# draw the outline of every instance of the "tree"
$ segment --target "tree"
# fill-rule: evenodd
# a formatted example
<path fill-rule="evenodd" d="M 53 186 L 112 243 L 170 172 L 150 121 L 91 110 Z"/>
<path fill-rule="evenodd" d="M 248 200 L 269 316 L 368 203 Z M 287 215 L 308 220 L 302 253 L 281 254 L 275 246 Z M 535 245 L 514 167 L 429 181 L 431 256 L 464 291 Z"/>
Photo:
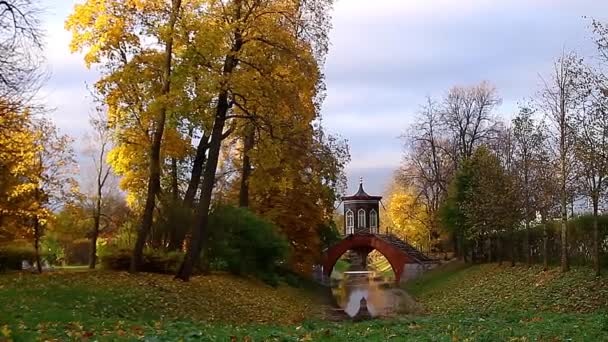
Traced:
<path fill-rule="evenodd" d="M 57 210 L 62 206 L 73 201 L 77 193 L 78 187 L 74 175 L 76 171 L 75 155 L 71 145 L 72 139 L 66 135 L 61 135 L 57 129 L 49 120 L 43 118 L 35 121 L 36 144 L 38 148 L 35 155 L 35 163 L 32 170 L 32 174 L 35 185 L 33 192 L 33 202 L 30 208 L 30 217 L 33 235 L 33 241 L 36 254 L 37 271 L 42 272 L 42 266 L 40 258 L 40 240 L 44 233 L 44 228 Z"/>
<path fill-rule="evenodd" d="M 226 122 L 235 119 L 254 120 L 267 127 L 274 135 L 275 125 L 266 124 L 273 118 L 281 118 L 281 113 L 290 117 L 302 116 L 300 121 L 307 125 L 316 115 L 318 109 L 313 101 L 318 92 L 319 71 L 315 52 L 326 52 L 327 26 L 325 16 L 332 2 L 323 0 L 305 1 L 251 1 L 236 0 L 214 4 L 208 7 L 204 25 L 211 25 L 212 32 L 218 32 L 219 41 L 228 43 L 213 47 L 213 56 L 221 56 L 222 61 L 220 72 L 212 74 L 212 79 L 216 80 L 215 105 L 207 158 L 204 171 L 196 223 L 186 257 L 176 277 L 187 281 L 206 243 L 209 213 L 222 141 L 225 137 Z M 202 43 L 209 41 L 205 29 L 193 39 Z M 209 47 L 208 42 L 195 48 Z"/>
<path fill-rule="evenodd" d="M 534 175 L 534 170 L 538 167 L 540 155 L 544 142 L 543 132 L 541 127 L 536 124 L 533 118 L 534 110 L 525 106 L 520 108 L 518 115 L 512 121 L 513 126 L 514 148 L 514 161 L 518 187 L 521 197 L 521 205 L 525 229 L 525 239 L 524 243 L 525 259 L 528 266 L 532 264 L 530 246 L 530 222 L 535 219 L 537 207 L 536 196 L 537 187 L 535 183 Z"/>
<path fill-rule="evenodd" d="M 608 174 L 608 100 L 606 96 L 608 92 L 608 81 L 598 72 L 592 70 L 581 63 L 575 66 L 575 79 L 581 107 L 574 119 L 574 131 L 576 135 L 574 146 L 574 154 L 578 165 L 574 171 L 580 184 L 583 194 L 591 200 L 593 213 L 593 262 L 596 275 L 600 276 L 600 268 L 599 245 L 603 238 L 599 236 L 598 213 L 600 200 L 606 189 Z"/>
<path fill-rule="evenodd" d="M 43 61 L 40 23 L 38 17 L 40 11 L 35 1 L 27 0 L 5 0 L 0 2 L 0 98 L 4 104 L 0 107 L 0 115 L 18 112 L 22 110 L 27 106 L 32 106 L 32 100 L 40 86 L 44 77 L 41 67 Z"/>
<path fill-rule="evenodd" d="M 104 206 L 105 198 L 108 193 L 107 185 L 112 176 L 110 168 L 106 161 L 107 155 L 111 147 L 111 135 L 110 128 L 106 119 L 100 111 L 96 117 L 91 117 L 89 121 L 93 131 L 93 135 L 89 140 L 89 145 L 86 151 L 92 159 L 92 163 L 94 170 L 94 183 L 92 191 L 93 193 L 87 196 L 92 201 L 93 223 L 89 236 L 91 241 L 89 256 L 89 268 L 94 270 L 97 260 L 97 242 L 100 232 L 101 221 L 103 214 L 102 209 Z"/>
<path fill-rule="evenodd" d="M 464 162 L 451 185 L 447 200 L 442 210 L 442 219 L 445 224 L 462 237 L 463 247 L 472 244 L 472 257 L 473 261 L 479 260 L 483 250 L 483 242 L 493 236 L 506 236 L 512 240 L 513 229 L 518 219 L 516 213 L 516 199 L 512 178 L 504 170 L 497 156 L 486 147 L 481 145 L 475 152 L 470 159 Z M 514 256 L 511 252 L 511 262 L 514 263 Z M 466 253 L 463 255 L 466 262 Z"/>
<path fill-rule="evenodd" d="M 414 194 L 415 202 L 425 210 L 425 223 L 431 235 L 436 235 L 439 230 L 439 226 L 437 218 L 439 208 L 447 193 L 449 182 L 454 172 L 454 165 L 450 156 L 450 144 L 441 134 L 441 114 L 439 106 L 433 99 L 427 98 L 426 104 L 422 107 L 415 124 L 411 126 L 409 134 L 403 136 L 406 148 L 404 162 L 397 177 L 402 186 L 411 190 Z M 455 241 L 454 246 L 456 253 L 458 245 Z"/>
<path fill-rule="evenodd" d="M 453 157 L 456 165 L 472 156 L 477 146 L 484 143 L 493 138 L 496 131 L 495 126 L 494 110 L 502 102 L 494 86 L 484 81 L 477 85 L 468 87 L 452 87 L 443 101 L 443 108 L 441 121 L 447 134 L 453 142 L 455 149 Z"/>
<path fill-rule="evenodd" d="M 148 149 L 147 153 L 148 177 L 146 194 L 138 236 L 133 253 L 130 270 L 134 272 L 138 270 L 142 261 L 143 249 L 152 225 L 156 198 L 161 189 L 161 148 L 165 131 L 167 112 L 170 105 L 171 79 L 173 70 L 174 40 L 182 6 L 182 0 L 172 0 L 169 5 L 154 1 L 132 2 L 110 1 L 103 4 L 91 0 L 75 7 L 75 11 L 67 20 L 66 27 L 73 32 L 72 49 L 76 51 L 88 48 L 85 58 L 87 65 L 94 63 L 103 63 L 108 71 L 106 79 L 98 83 L 98 89 L 117 84 L 112 79 L 118 77 L 140 77 L 130 68 L 147 63 L 158 63 L 159 71 L 153 75 L 152 89 L 142 95 L 149 98 L 149 106 L 136 114 L 147 114 L 147 123 L 143 128 Z M 111 112 L 119 113 L 121 103 L 112 98 L 106 87 L 106 100 Z M 146 42 L 148 38 L 159 42 L 160 48 L 151 51 Z M 139 125 L 143 122 L 139 117 Z"/>
<path fill-rule="evenodd" d="M 31 227 L 25 223 L 30 220 L 34 192 L 37 187 L 38 179 L 34 173 L 37 162 L 37 157 L 40 147 L 37 143 L 37 137 L 30 112 L 26 110 L 13 111 L 6 109 L 0 117 L 0 241 L 8 241 L 29 236 L 28 232 Z"/>
<path fill-rule="evenodd" d="M 387 217 L 386 225 L 394 226 L 390 233 L 397 235 L 421 249 L 424 247 L 430 252 L 433 235 L 434 231 L 431 222 L 427 216 L 427 212 L 425 207 L 416 197 L 411 190 L 397 182 L 392 185 L 388 196 L 386 205 Z"/>
<path fill-rule="evenodd" d="M 555 147 L 554 152 L 557 156 L 558 164 L 557 174 L 559 178 L 561 222 L 561 270 L 566 273 L 569 269 L 568 254 L 567 223 L 568 215 L 567 207 L 573 173 L 573 150 L 575 134 L 573 127 L 573 118 L 578 105 L 576 99 L 574 67 L 578 62 L 578 57 L 573 53 L 568 53 L 559 58 L 553 65 L 553 69 L 550 79 L 544 80 L 544 87 L 540 92 L 538 101 L 540 106 L 546 113 L 554 124 L 554 137 Z"/>

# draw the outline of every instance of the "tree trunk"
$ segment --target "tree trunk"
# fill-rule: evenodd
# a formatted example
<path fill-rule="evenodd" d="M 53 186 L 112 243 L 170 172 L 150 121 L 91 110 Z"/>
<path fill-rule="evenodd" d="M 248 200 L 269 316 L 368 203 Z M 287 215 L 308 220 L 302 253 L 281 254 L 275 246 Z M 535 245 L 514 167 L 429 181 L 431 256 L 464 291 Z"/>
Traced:
<path fill-rule="evenodd" d="M 459 247 L 459 240 L 456 232 L 454 232 L 452 236 L 452 240 L 454 252 L 454 256 L 458 258 L 458 259 L 462 259 Z"/>
<path fill-rule="evenodd" d="M 459 250 L 462 256 L 464 262 L 467 263 L 469 262 L 468 257 L 468 247 L 466 244 L 466 240 L 465 242 L 463 236 L 460 236 L 459 239 L 458 239 L 460 243 Z"/>
<path fill-rule="evenodd" d="M 142 219 L 130 264 L 130 272 L 137 272 L 142 262 L 144 245 L 152 227 L 156 196 L 160 190 L 160 181 L 161 167 L 160 152 L 166 118 L 167 107 L 163 98 L 162 106 L 159 110 L 159 114 L 155 122 L 156 126 L 153 133 L 152 142 L 150 149 L 150 161 L 148 187 Z M 172 0 L 172 7 L 171 16 L 169 20 L 169 34 L 165 48 L 164 69 L 162 83 L 162 93 L 161 97 L 167 96 L 170 91 L 170 81 L 172 64 L 173 32 L 178 17 L 178 13 L 181 6 L 181 0 Z"/>
<path fill-rule="evenodd" d="M 94 225 L 91 237 L 90 245 L 89 258 L 89 269 L 93 269 L 95 268 L 97 259 L 96 258 L 96 246 L 98 238 L 100 225 L 100 220 L 99 211 L 96 211 L 96 213 L 94 219 Z"/>
<path fill-rule="evenodd" d="M 222 133 L 228 108 L 227 91 L 222 91 L 219 97 L 218 104 L 209 149 L 209 155 L 205 167 L 197 218 L 187 253 L 175 278 L 188 281 L 193 271 L 194 266 L 198 261 L 206 240 L 208 219 L 212 193 L 215 181 L 215 175 L 217 167 L 222 140 Z"/>
<path fill-rule="evenodd" d="M 178 175 L 177 159 L 175 158 L 171 158 L 171 188 L 172 198 L 175 204 L 177 201 L 179 197 Z"/>
<path fill-rule="evenodd" d="M 593 260 L 595 275 L 599 277 L 601 273 L 600 267 L 599 248 L 599 237 L 598 216 L 598 212 L 599 200 L 598 196 L 594 196 L 593 201 L 593 256 Z"/>
<path fill-rule="evenodd" d="M 515 266 L 515 248 L 514 233 L 512 232 L 511 231 L 509 244 L 510 254 L 510 266 L 513 267 Z"/>
<path fill-rule="evenodd" d="M 251 164 L 251 159 L 248 153 L 253 149 L 255 141 L 255 131 L 253 125 L 250 124 L 246 129 L 244 140 L 244 144 L 243 148 L 241 181 L 240 185 L 239 200 L 239 207 L 249 207 L 249 180 L 251 173 L 252 169 Z"/>
<path fill-rule="evenodd" d="M 198 215 L 187 253 L 175 277 L 184 281 L 188 281 L 192 274 L 195 263 L 199 260 L 201 251 L 205 247 L 207 236 L 207 227 L 212 193 L 215 182 L 215 178 L 221 146 L 227 113 L 230 107 L 228 100 L 228 90 L 225 88 L 220 91 L 218 96 L 216 113 L 210 139 L 208 158 L 204 171 L 200 200 L 198 208 Z M 242 49 L 243 41 L 240 29 L 237 29 L 234 34 L 234 42 L 230 54 L 226 56 L 222 74 L 227 77 L 231 74 L 239 62 L 235 55 Z M 242 0 L 235 0 L 236 11 L 235 16 L 235 22 L 239 22 L 241 17 Z"/>
<path fill-rule="evenodd" d="M 40 225 L 38 217 L 34 217 L 34 241 L 35 253 L 36 265 L 38 273 L 42 273 L 42 269 L 40 253 L 40 238 L 41 236 Z"/>
<path fill-rule="evenodd" d="M 502 237 L 499 235 L 497 238 L 497 253 L 498 265 L 501 266 L 502 266 L 503 262 L 503 244 Z"/>
<path fill-rule="evenodd" d="M 544 271 L 548 271 L 548 230 L 545 215 L 542 215 L 542 218 L 541 218 L 543 226 L 543 267 Z"/>
<path fill-rule="evenodd" d="M 201 139 L 197 147 L 196 155 L 193 163 L 190 180 L 184 198 L 184 206 L 188 208 L 193 208 L 195 196 L 200 183 L 202 174 L 206 159 L 206 155 L 209 145 L 209 138 L 205 133 L 201 138 Z"/>
<path fill-rule="evenodd" d="M 94 224 L 91 236 L 89 256 L 89 268 L 94 269 L 96 265 L 96 245 L 99 234 L 100 229 L 101 209 L 102 202 L 101 201 L 102 195 L 102 191 L 103 183 L 105 183 L 105 177 L 102 181 L 102 173 L 100 168 L 98 173 L 97 186 L 97 194 L 95 207 L 94 220 Z"/>
<path fill-rule="evenodd" d="M 569 272 L 568 253 L 567 230 L 567 209 L 565 197 L 563 195 L 562 202 L 561 228 L 561 272 Z"/>
<path fill-rule="evenodd" d="M 526 260 L 526 264 L 529 268 L 532 264 L 530 241 L 530 223 L 528 218 L 526 218 L 525 223 L 525 246 Z"/>
<path fill-rule="evenodd" d="M 488 263 L 492 263 L 493 257 L 492 249 L 493 249 L 492 237 L 490 236 L 488 239 L 488 259 L 487 257 Z"/>

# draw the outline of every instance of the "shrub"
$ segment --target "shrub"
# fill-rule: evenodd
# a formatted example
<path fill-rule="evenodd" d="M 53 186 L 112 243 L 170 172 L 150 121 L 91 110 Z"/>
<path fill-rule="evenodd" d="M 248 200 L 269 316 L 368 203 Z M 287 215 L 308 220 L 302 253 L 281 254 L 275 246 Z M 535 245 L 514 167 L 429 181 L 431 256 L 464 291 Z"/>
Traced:
<path fill-rule="evenodd" d="M 177 270 L 183 259 L 183 253 L 179 252 L 167 252 L 149 249 L 144 251 L 142 267 L 141 271 L 155 273 L 175 273 Z M 128 249 L 113 249 L 109 248 L 100 256 L 102 268 L 113 270 L 128 270 L 131 262 L 132 250 Z"/>
<path fill-rule="evenodd" d="M 66 264 L 73 265 L 84 265 L 88 264 L 89 259 L 90 243 L 90 239 L 78 239 L 71 242 L 67 243 L 64 249 L 64 260 Z"/>
<path fill-rule="evenodd" d="M 214 209 L 209 219 L 210 242 L 209 255 L 209 261 L 211 265 L 225 265 L 226 269 L 234 274 L 248 274 L 253 275 L 271 284 L 279 283 L 276 276 L 278 266 L 286 260 L 290 248 L 286 239 L 278 233 L 278 228 L 271 223 L 258 217 L 247 209 L 228 206 L 219 206 Z"/>
<path fill-rule="evenodd" d="M 46 255 L 46 260 L 52 265 L 56 265 L 61 263 L 65 261 L 65 256 L 64 249 L 60 241 L 52 237 L 47 236 L 42 240 L 41 249 Z"/>
<path fill-rule="evenodd" d="M 0 271 L 11 270 L 22 270 L 22 261 L 27 261 L 33 265 L 36 259 L 35 255 L 35 251 L 33 247 L 25 245 L 5 245 L 0 247 Z M 40 255 L 41 259 L 46 258 L 46 253 L 40 250 Z"/>

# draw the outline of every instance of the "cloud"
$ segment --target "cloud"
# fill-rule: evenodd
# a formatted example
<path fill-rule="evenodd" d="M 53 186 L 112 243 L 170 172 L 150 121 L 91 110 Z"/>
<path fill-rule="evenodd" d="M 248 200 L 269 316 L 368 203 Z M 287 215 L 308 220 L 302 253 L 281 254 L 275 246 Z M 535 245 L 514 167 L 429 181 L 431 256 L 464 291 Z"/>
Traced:
<path fill-rule="evenodd" d="M 404 131 L 426 96 L 441 97 L 451 86 L 474 84 L 485 79 L 496 85 L 504 104 L 497 110 L 508 118 L 516 109 L 518 103 L 534 95 L 540 85 L 539 74 L 547 74 L 553 61 L 565 49 L 575 49 L 587 57 L 594 53 L 589 26 L 590 20 L 582 17 L 605 13 L 601 20 L 608 20 L 608 3 L 594 0 L 573 1 L 561 0 L 516 0 L 506 1 L 484 0 L 411 0 L 407 1 L 385 0 L 345 0 L 336 2 L 331 40 L 332 44 L 325 68 L 328 96 L 323 109 L 324 121 L 329 130 L 342 133 L 351 143 L 352 162 L 348 170 L 349 175 L 365 166 L 371 178 L 377 168 L 377 177 L 391 177 L 386 168 L 397 168 L 401 159 L 401 145 L 396 137 Z M 374 186 L 386 183 L 377 181 Z"/>
<path fill-rule="evenodd" d="M 553 60 L 565 49 L 576 49 L 586 56 L 594 54 L 589 26 L 590 20 L 582 17 L 603 15 L 600 20 L 608 21 L 608 2 L 595 0 L 406 0 L 338 0 L 333 13 L 333 29 L 330 34 L 331 46 L 325 67 L 328 96 L 323 107 L 324 125 L 332 132 L 341 134 L 350 141 L 352 161 L 347 170 L 351 187 L 358 185 L 358 176 L 366 177 L 366 189 L 373 193 L 382 193 L 394 170 L 401 161 L 401 142 L 398 137 L 412 121 L 425 96 L 441 97 L 451 86 L 473 84 L 485 79 L 495 84 L 504 102 L 498 112 L 510 115 L 515 111 L 517 102 L 534 95 L 540 84 L 538 74 L 547 74 Z M 94 108 L 85 86 L 98 79 L 98 72 L 85 69 L 81 54 L 70 54 L 69 49 L 70 33 L 63 30 L 64 22 L 76 1 L 42 0 L 46 9 L 47 45 L 46 53 L 52 76 L 43 93 L 50 106 L 57 108 L 53 116 L 62 130 L 78 136 L 87 128 L 88 113 Z"/>

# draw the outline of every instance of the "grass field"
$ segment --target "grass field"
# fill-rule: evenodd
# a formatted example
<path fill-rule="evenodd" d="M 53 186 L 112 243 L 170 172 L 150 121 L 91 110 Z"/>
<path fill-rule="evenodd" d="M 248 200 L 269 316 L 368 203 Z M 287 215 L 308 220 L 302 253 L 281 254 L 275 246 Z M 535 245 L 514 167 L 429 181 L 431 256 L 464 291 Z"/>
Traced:
<path fill-rule="evenodd" d="M 259 282 L 220 274 L 197 278 L 186 284 L 172 280 L 170 276 L 144 274 L 133 276 L 126 273 L 97 271 L 77 272 L 62 271 L 40 275 L 13 273 L 0 276 L 0 341 L 59 340 L 80 340 L 219 341 L 463 341 L 608 341 L 608 280 L 604 277 L 596 279 L 588 269 L 574 269 L 564 276 L 556 270 L 544 272 L 538 267 L 513 267 L 490 265 L 467 266 L 459 264 L 449 264 L 403 286 L 425 306 L 426 314 L 418 317 L 405 316 L 359 323 L 323 321 L 318 295 L 311 291 L 283 286 L 275 289 Z"/>

